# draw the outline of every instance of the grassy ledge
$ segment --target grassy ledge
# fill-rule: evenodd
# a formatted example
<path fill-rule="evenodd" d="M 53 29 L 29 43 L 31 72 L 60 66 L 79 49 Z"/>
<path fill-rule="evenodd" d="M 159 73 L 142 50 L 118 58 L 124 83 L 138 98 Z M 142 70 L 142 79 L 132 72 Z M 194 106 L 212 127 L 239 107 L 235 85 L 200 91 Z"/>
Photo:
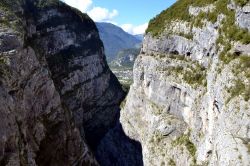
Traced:
<path fill-rule="evenodd" d="M 172 143 L 173 146 L 184 145 L 188 151 L 191 156 L 192 156 L 193 160 L 193 163 L 195 166 L 196 162 L 196 156 L 195 158 L 196 152 L 197 150 L 195 146 L 190 140 L 190 131 L 188 134 L 184 134 L 176 139 L 176 141 L 175 139 Z"/>

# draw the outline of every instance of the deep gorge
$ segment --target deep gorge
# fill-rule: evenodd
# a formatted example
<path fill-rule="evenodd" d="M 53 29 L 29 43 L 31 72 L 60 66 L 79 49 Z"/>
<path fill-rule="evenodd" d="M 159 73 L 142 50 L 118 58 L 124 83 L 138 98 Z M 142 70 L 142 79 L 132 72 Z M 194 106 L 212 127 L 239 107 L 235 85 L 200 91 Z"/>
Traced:
<path fill-rule="evenodd" d="M 88 16 L 58 0 L 0 0 L 0 162 L 0 166 L 68 166 L 93 165 L 112 166 L 139 166 L 166 165 L 170 166 L 213 165 L 219 166 L 242 165 L 250 165 L 250 106 L 249 102 L 250 82 L 250 5 L 248 1 L 231 0 L 203 1 L 180 0 L 150 21 L 139 56 L 136 58 L 133 70 L 133 82 L 127 95 L 124 91 L 118 80 L 108 67 L 104 51 L 104 47 L 95 24 Z"/>

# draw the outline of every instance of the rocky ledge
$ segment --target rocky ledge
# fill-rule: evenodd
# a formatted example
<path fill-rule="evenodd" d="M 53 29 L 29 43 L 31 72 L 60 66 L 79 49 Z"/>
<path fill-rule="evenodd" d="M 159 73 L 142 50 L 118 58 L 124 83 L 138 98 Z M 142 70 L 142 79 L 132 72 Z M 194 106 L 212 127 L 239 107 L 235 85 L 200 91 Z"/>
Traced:
<path fill-rule="evenodd" d="M 180 166 L 195 165 L 221 165 L 225 166 L 236 165 L 250 165 L 250 159 L 250 77 L 250 53 L 249 49 L 250 41 L 249 23 L 250 19 L 249 3 L 239 4 L 239 1 L 197 1 L 180 0 L 170 8 L 164 11 L 150 22 L 141 52 L 134 65 L 134 82 L 130 89 L 121 113 L 121 123 L 125 133 L 131 138 L 141 143 L 143 155 L 143 162 L 145 166 L 160 165 Z"/>

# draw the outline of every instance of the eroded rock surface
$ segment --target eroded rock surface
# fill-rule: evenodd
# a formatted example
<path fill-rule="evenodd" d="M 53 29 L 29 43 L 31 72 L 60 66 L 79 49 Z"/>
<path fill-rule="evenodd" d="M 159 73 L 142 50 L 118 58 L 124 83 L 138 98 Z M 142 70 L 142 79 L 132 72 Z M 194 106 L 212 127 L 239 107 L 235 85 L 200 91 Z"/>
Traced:
<path fill-rule="evenodd" d="M 143 156 L 143 162 L 145 166 L 160 165 L 176 165 L 180 166 L 195 165 L 212 165 L 216 166 L 245 165 L 250 165 L 250 155 L 249 151 L 250 139 L 250 112 L 249 95 L 250 79 L 249 75 L 250 69 L 249 63 L 250 59 L 249 54 L 249 38 L 244 41 L 232 35 L 228 39 L 228 29 L 223 29 L 225 23 L 224 19 L 229 20 L 228 16 L 222 13 L 214 13 L 216 20 L 210 20 L 209 12 L 217 11 L 219 0 L 217 3 L 200 6 L 191 7 L 190 14 L 192 18 L 172 18 L 172 20 L 165 20 L 165 27 L 160 34 L 153 33 L 155 29 L 151 29 L 145 37 L 142 50 L 135 63 L 133 72 L 134 76 L 134 82 L 130 89 L 125 105 L 121 112 L 121 123 L 124 131 L 130 138 L 140 142 L 142 146 Z M 248 24 L 250 17 L 248 10 L 248 3 L 243 7 L 224 1 L 224 7 L 231 12 L 230 16 L 235 15 L 232 22 L 240 28 L 236 28 L 234 35 L 239 31 L 249 37 L 249 31 L 241 28 L 250 28 Z M 200 17 L 199 13 L 193 14 L 195 12 L 205 12 L 208 17 Z M 188 2 L 180 0 L 174 5 L 175 9 L 184 2 Z M 163 20 L 164 12 L 158 16 Z M 227 41 L 223 44 L 220 40 Z M 234 6 L 233 10 L 230 6 Z"/>
<path fill-rule="evenodd" d="M 117 80 L 108 67 L 105 59 L 103 45 L 99 37 L 97 29 L 93 21 L 87 16 L 57 0 L 53 1 L 38 0 L 12 1 L 4 1 L 0 1 L 0 105 L 0 165 L 42 165 L 46 166 L 51 165 L 98 165 L 88 146 L 95 147 L 100 140 L 110 128 L 114 126 L 119 114 L 119 104 L 124 95 Z"/>

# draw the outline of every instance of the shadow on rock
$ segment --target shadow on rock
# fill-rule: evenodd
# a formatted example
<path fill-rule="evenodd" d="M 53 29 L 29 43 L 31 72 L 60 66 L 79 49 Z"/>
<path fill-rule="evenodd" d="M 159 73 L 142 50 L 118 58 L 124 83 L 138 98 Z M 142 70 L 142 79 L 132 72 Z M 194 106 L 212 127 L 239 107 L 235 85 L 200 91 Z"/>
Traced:
<path fill-rule="evenodd" d="M 143 162 L 142 149 L 140 142 L 133 140 L 126 136 L 120 123 L 120 122 L 112 129 L 111 129 L 101 141 L 96 150 L 96 157 L 101 166 L 143 166 Z"/>

